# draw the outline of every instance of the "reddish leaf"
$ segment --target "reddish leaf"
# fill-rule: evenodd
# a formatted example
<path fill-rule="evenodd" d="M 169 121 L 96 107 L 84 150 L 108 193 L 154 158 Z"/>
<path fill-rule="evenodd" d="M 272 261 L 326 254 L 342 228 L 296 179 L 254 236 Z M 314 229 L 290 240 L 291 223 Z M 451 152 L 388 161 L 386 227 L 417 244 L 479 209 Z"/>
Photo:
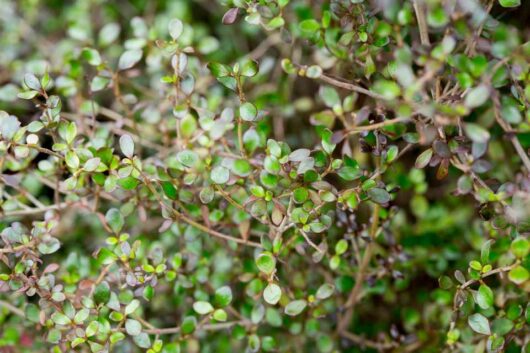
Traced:
<path fill-rule="evenodd" d="M 236 21 L 239 9 L 237 8 L 231 8 L 225 13 L 222 19 L 222 23 L 226 25 L 230 25 L 234 23 Z"/>

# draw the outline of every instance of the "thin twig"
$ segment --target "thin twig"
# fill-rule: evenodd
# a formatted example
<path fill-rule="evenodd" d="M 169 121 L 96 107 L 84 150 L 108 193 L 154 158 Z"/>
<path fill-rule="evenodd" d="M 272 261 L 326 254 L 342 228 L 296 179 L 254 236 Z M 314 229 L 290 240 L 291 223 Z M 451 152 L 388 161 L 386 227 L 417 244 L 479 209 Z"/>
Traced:
<path fill-rule="evenodd" d="M 383 127 L 396 124 L 401 122 L 405 122 L 410 121 L 410 118 L 406 117 L 400 117 L 398 118 L 386 120 L 382 122 L 364 126 L 357 126 L 347 130 L 347 132 L 346 136 L 348 136 L 360 133 L 367 131 L 371 131 L 376 130 Z"/>
<path fill-rule="evenodd" d="M 5 308 L 14 314 L 23 318 L 25 317 L 25 315 L 24 311 L 5 301 L 1 300 L 0 301 L 0 307 L 4 307 Z"/>
<path fill-rule="evenodd" d="M 361 336 L 352 333 L 350 332 L 344 331 L 339 334 L 345 338 L 356 344 L 360 345 L 362 347 L 366 347 L 375 349 L 380 351 L 383 350 L 387 350 L 392 349 L 398 347 L 398 344 L 395 342 L 379 342 L 367 339 Z"/>
<path fill-rule="evenodd" d="M 240 324 L 245 325 L 249 323 L 242 321 L 231 321 L 233 322 L 218 323 L 201 325 L 200 330 L 205 331 L 214 331 L 226 329 L 234 326 Z M 179 325 L 178 327 L 160 328 L 150 328 L 143 331 L 149 334 L 159 335 L 168 334 L 174 334 L 179 333 L 181 329 Z"/>
<path fill-rule="evenodd" d="M 422 45 L 430 45 L 430 42 L 428 32 L 428 28 L 425 16 L 425 8 L 423 0 L 413 0 L 413 6 L 416 14 L 418 25 L 420 36 L 420 40 Z"/>
<path fill-rule="evenodd" d="M 18 210 L 10 211 L 2 213 L 0 211 L 0 214 L 6 217 L 12 217 L 19 216 L 32 215 L 37 214 L 44 213 L 51 210 L 58 210 L 71 204 L 72 203 L 64 202 L 59 204 L 41 207 Z"/>
<path fill-rule="evenodd" d="M 385 97 L 362 87 L 351 83 L 345 82 L 324 74 L 322 74 L 319 79 L 324 82 L 335 86 L 362 94 L 369 96 L 375 99 L 382 100 L 386 100 Z"/>
<path fill-rule="evenodd" d="M 143 172 L 137 169 L 142 177 L 146 186 L 157 199 L 162 207 L 166 208 L 169 211 L 174 215 L 176 219 L 181 220 L 198 229 L 208 234 L 221 239 L 233 241 L 240 244 L 258 248 L 262 248 L 261 244 L 243 239 L 230 236 L 209 228 L 205 226 L 186 216 L 174 208 L 164 203 L 161 197 L 147 177 Z"/>
<path fill-rule="evenodd" d="M 27 248 L 31 247 L 36 243 L 33 241 L 28 242 L 28 243 L 20 245 L 14 247 L 10 247 L 0 248 L 0 254 L 5 253 L 13 253 L 18 252 Z"/>
<path fill-rule="evenodd" d="M 480 279 L 471 279 L 466 282 L 460 286 L 459 290 L 463 290 L 472 285 L 478 282 L 484 278 L 491 276 L 495 274 L 507 272 L 511 271 L 511 270 L 519 265 L 519 262 L 515 262 L 515 263 L 492 270 L 482 274 Z"/>
<path fill-rule="evenodd" d="M 498 95 L 494 93 L 493 98 L 493 103 L 494 115 L 497 122 L 501 127 L 508 135 L 508 138 L 514 147 L 517 153 L 520 157 L 522 161 L 528 172 L 530 172 L 530 160 L 527 153 L 524 150 L 517 137 L 511 127 L 510 124 L 505 121 L 502 117 L 500 111 L 500 103 Z"/>
<path fill-rule="evenodd" d="M 359 298 L 364 280 L 366 271 L 369 265 L 375 245 L 375 239 L 379 225 L 379 212 L 380 206 L 376 203 L 373 210 L 370 231 L 369 233 L 370 241 L 367 246 L 363 255 L 362 261 L 358 269 L 355 280 L 355 284 L 344 306 L 347 310 L 338 325 L 338 331 L 341 332 L 345 330 L 352 317 L 354 308 Z"/>
<path fill-rule="evenodd" d="M 301 229 L 298 229 L 304 238 L 310 246 L 314 248 L 317 252 L 322 253 L 323 251 L 311 240 L 306 232 Z"/>

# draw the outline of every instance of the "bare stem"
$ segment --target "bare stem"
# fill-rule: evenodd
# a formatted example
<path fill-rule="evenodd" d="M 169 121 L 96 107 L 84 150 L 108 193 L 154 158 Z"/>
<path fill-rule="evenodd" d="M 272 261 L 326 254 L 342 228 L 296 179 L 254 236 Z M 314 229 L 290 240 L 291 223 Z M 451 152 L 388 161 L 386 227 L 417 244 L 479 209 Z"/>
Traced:
<path fill-rule="evenodd" d="M 14 314 L 23 318 L 25 317 L 25 315 L 24 311 L 5 301 L 1 300 L 0 301 L 0 307 L 4 307 L 5 308 Z"/>
<path fill-rule="evenodd" d="M 430 45 L 430 42 L 428 32 L 428 28 L 425 16 L 425 7 L 423 1 L 424 0 L 414 0 L 413 4 L 417 19 L 420 36 L 420 40 L 423 46 L 424 45 Z"/>
<path fill-rule="evenodd" d="M 348 309 L 338 324 L 338 331 L 342 332 L 346 330 L 347 326 L 351 319 L 355 305 L 359 299 L 366 272 L 370 262 L 375 245 L 375 239 L 379 225 L 379 212 L 380 206 L 375 203 L 373 211 L 371 225 L 369 233 L 370 237 L 370 241 L 367 246 L 363 255 L 362 261 L 359 265 L 358 271 L 356 275 L 354 288 L 352 290 L 344 307 Z"/>

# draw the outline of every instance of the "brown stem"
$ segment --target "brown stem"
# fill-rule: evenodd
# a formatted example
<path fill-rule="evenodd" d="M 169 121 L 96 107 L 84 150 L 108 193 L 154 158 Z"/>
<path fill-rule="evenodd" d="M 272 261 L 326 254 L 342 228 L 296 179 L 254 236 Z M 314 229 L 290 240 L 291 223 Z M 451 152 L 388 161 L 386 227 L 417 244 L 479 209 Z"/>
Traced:
<path fill-rule="evenodd" d="M 174 215 L 176 219 L 181 220 L 198 229 L 208 234 L 221 239 L 233 241 L 239 244 L 251 246 L 251 247 L 262 248 L 261 244 L 243 239 L 230 236 L 209 228 L 184 215 L 174 208 L 169 206 L 164 203 L 161 197 L 149 180 L 141 171 L 137 169 L 140 173 L 144 181 L 144 184 L 158 200 L 161 206 L 165 208 L 169 211 Z"/>
<path fill-rule="evenodd" d="M 24 311 L 5 301 L 1 300 L 0 301 L 0 307 L 4 307 L 5 308 L 14 314 L 23 318 L 25 317 L 25 315 Z"/>
<path fill-rule="evenodd" d="M 353 135 L 356 134 L 367 131 L 371 131 L 376 130 L 380 128 L 402 122 L 406 122 L 410 120 L 410 118 L 404 117 L 400 117 L 398 118 L 386 120 L 382 122 L 364 126 L 357 126 L 347 130 L 347 136 Z"/>
<path fill-rule="evenodd" d="M 508 135 L 509 139 L 517 153 L 520 157 L 524 165 L 528 172 L 530 172 L 530 160 L 528 156 L 511 127 L 511 125 L 504 120 L 501 115 L 500 110 L 500 103 L 498 95 L 496 92 L 493 96 L 493 105 L 495 118 L 497 122 L 501 127 Z"/>
<path fill-rule="evenodd" d="M 351 83 L 341 81 L 330 76 L 322 74 L 319 79 L 324 82 L 335 86 L 362 94 L 369 96 L 375 99 L 382 100 L 386 100 L 385 97 L 362 87 Z"/>
<path fill-rule="evenodd" d="M 425 16 L 425 7 L 423 1 L 424 0 L 414 0 L 413 5 L 416 14 L 420 36 L 420 40 L 422 45 L 430 45 L 429 35 L 428 34 L 428 28 Z"/>
<path fill-rule="evenodd" d="M 338 325 L 338 332 L 342 332 L 347 329 L 347 324 L 350 322 L 353 315 L 354 308 L 360 296 L 367 268 L 370 262 L 375 245 L 375 238 L 379 225 L 379 213 L 380 205 L 375 204 L 372 215 L 372 221 L 369 234 L 370 236 L 370 241 L 367 246 L 357 272 L 355 280 L 355 284 L 344 306 L 347 310 Z"/>
<path fill-rule="evenodd" d="M 395 342 L 379 342 L 367 339 L 361 336 L 352 333 L 350 332 L 344 331 L 340 333 L 341 336 L 362 347 L 366 347 L 375 349 L 380 351 L 383 350 L 389 350 L 397 347 L 399 345 Z"/>

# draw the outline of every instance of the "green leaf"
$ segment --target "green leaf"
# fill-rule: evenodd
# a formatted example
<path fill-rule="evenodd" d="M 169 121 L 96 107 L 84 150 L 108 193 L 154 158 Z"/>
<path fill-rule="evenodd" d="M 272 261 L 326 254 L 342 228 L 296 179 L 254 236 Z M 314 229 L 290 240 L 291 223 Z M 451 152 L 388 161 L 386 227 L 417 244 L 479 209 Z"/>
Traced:
<path fill-rule="evenodd" d="M 228 306 L 231 302 L 233 297 L 232 294 L 231 288 L 227 286 L 223 286 L 223 287 L 218 288 L 215 293 L 214 302 L 217 308 L 218 307 L 224 307 Z"/>
<path fill-rule="evenodd" d="M 285 58 L 280 62 L 281 66 L 285 73 L 289 74 L 293 74 L 296 73 L 296 68 L 289 58 Z"/>
<path fill-rule="evenodd" d="M 517 7 L 521 5 L 521 0 L 499 0 L 499 4 L 503 7 L 510 8 Z"/>
<path fill-rule="evenodd" d="M 100 326 L 98 321 L 93 321 L 86 327 L 85 331 L 85 334 L 87 337 L 91 337 L 97 334 Z"/>
<path fill-rule="evenodd" d="M 27 127 L 29 132 L 34 133 L 35 133 L 43 129 L 44 128 L 44 124 L 40 121 L 32 121 Z"/>
<path fill-rule="evenodd" d="M 491 333 L 490 325 L 488 319 L 484 316 L 481 314 L 477 313 L 468 317 L 468 323 L 472 330 L 478 333 L 486 335 L 490 335 Z"/>
<path fill-rule="evenodd" d="M 487 285 L 483 284 L 481 284 L 476 294 L 476 301 L 479 306 L 483 309 L 487 309 L 491 307 L 493 305 L 494 301 L 494 296 L 493 292 Z"/>
<path fill-rule="evenodd" d="M 234 174 L 243 177 L 250 175 L 252 168 L 250 164 L 247 160 L 243 159 L 238 159 L 236 160 L 235 160 L 233 165 L 233 169 Z"/>
<path fill-rule="evenodd" d="M 88 172 L 92 172 L 96 170 L 100 164 L 101 161 L 100 158 L 92 158 L 88 160 L 84 163 L 83 169 Z"/>
<path fill-rule="evenodd" d="M 304 32 L 313 33 L 319 30 L 320 30 L 320 23 L 313 19 L 308 19 L 301 22 L 300 22 L 299 26 L 300 30 Z"/>
<path fill-rule="evenodd" d="M 17 117 L 8 114 L 4 112 L 0 111 L 0 134 L 3 138 L 7 140 L 11 140 L 20 128 L 20 123 Z"/>
<path fill-rule="evenodd" d="M 210 71 L 214 77 L 218 78 L 225 77 L 229 76 L 231 74 L 232 70 L 228 65 L 226 65 L 219 63 L 212 62 L 207 65 L 207 66 Z"/>
<path fill-rule="evenodd" d="M 184 150 L 177 153 L 177 159 L 180 163 L 189 168 L 190 168 L 194 167 L 197 163 L 199 159 L 199 158 L 196 152 L 188 150 Z"/>
<path fill-rule="evenodd" d="M 225 184 L 229 179 L 229 170 L 226 168 L 222 166 L 218 166 L 212 169 L 210 177 L 213 182 L 217 184 Z"/>
<path fill-rule="evenodd" d="M 529 254 L 530 250 L 530 243 L 526 238 L 520 237 L 518 237 L 512 241 L 510 249 L 513 254 L 518 258 L 522 258 L 521 259 L 525 257 Z"/>
<path fill-rule="evenodd" d="M 96 49 L 90 48 L 84 48 L 81 53 L 82 58 L 87 61 L 90 65 L 95 66 L 99 66 L 102 62 L 101 57 L 99 53 Z"/>
<path fill-rule="evenodd" d="M 115 23 L 106 23 L 101 29 L 98 35 L 98 39 L 101 45 L 105 46 L 111 43 L 117 39 L 119 35 L 120 31 L 120 27 L 119 24 Z"/>
<path fill-rule="evenodd" d="M 59 325 L 67 325 L 72 322 L 71 321 L 67 316 L 59 312 L 54 312 L 56 313 L 52 314 L 51 318 L 53 322 Z"/>
<path fill-rule="evenodd" d="M 139 182 L 139 180 L 131 176 L 123 178 L 122 178 L 117 181 L 118 185 L 124 189 L 127 190 L 133 190 L 138 186 Z"/>
<path fill-rule="evenodd" d="M 384 204 L 388 203 L 391 199 L 390 195 L 385 189 L 379 188 L 372 188 L 367 191 L 368 196 L 372 199 L 371 200 L 379 204 Z"/>
<path fill-rule="evenodd" d="M 132 319 L 127 319 L 125 323 L 125 329 L 127 333 L 128 334 L 132 336 L 136 336 L 140 334 L 142 329 L 141 323 L 136 320 Z"/>
<path fill-rule="evenodd" d="M 335 252 L 337 255 L 341 255 L 345 253 L 347 251 L 348 247 L 348 241 L 344 239 L 340 239 L 335 246 Z"/>
<path fill-rule="evenodd" d="M 258 256 L 256 260 L 256 264 L 260 271 L 265 273 L 269 275 L 272 274 L 275 269 L 276 265 L 276 260 L 274 256 L 269 252 L 264 252 Z"/>
<path fill-rule="evenodd" d="M 101 90 L 107 87 L 107 86 L 110 82 L 110 79 L 106 78 L 107 77 L 95 76 L 92 80 L 91 82 L 90 89 L 92 92 L 96 92 Z"/>
<path fill-rule="evenodd" d="M 489 263 L 490 255 L 490 248 L 494 241 L 491 239 L 490 239 L 483 244 L 481 248 L 481 262 L 485 264 Z"/>
<path fill-rule="evenodd" d="M 444 8 L 440 6 L 436 6 L 428 12 L 427 16 L 427 20 L 428 24 L 432 27 L 436 27 L 437 28 L 445 26 L 449 22 L 449 18 Z"/>
<path fill-rule="evenodd" d="M 43 241 L 38 245 L 38 249 L 40 253 L 45 255 L 54 253 L 55 252 L 59 249 L 61 244 L 57 238 L 50 237 L 44 241 Z"/>
<path fill-rule="evenodd" d="M 496 318 L 492 323 L 492 331 L 493 333 L 498 335 L 499 336 L 503 336 L 507 334 L 512 330 L 514 326 L 514 322 L 506 318 Z"/>
<path fill-rule="evenodd" d="M 76 169 L 79 167 L 80 162 L 79 158 L 74 151 L 69 151 L 66 153 L 65 160 L 67 166 L 75 170 Z"/>
<path fill-rule="evenodd" d="M 60 342 L 62 335 L 60 330 L 56 329 L 52 329 L 48 332 L 47 341 L 47 342 L 56 344 Z"/>
<path fill-rule="evenodd" d="M 189 334 L 193 333 L 195 330 L 197 325 L 197 321 L 195 317 L 191 316 L 187 316 L 183 321 L 181 327 L 182 334 L 186 335 Z"/>
<path fill-rule="evenodd" d="M 314 65 L 312 65 L 308 67 L 306 71 L 306 77 L 314 79 L 320 78 L 323 72 L 322 68 L 320 66 Z"/>
<path fill-rule="evenodd" d="M 217 80 L 226 87 L 233 91 L 236 91 L 237 87 L 237 82 L 235 78 L 231 77 L 218 77 Z"/>
<path fill-rule="evenodd" d="M 122 340 L 126 337 L 125 336 L 122 332 L 115 332 L 113 333 L 112 333 L 109 339 L 112 344 L 113 344 Z"/>
<path fill-rule="evenodd" d="M 144 332 L 141 333 L 135 336 L 133 336 L 133 340 L 137 346 L 138 346 L 141 348 L 146 348 L 144 349 L 150 348 L 151 344 L 151 342 L 150 338 L 148 334 Z"/>
<path fill-rule="evenodd" d="M 513 282 L 519 285 L 523 284 L 524 283 L 529 279 L 530 275 L 529 271 L 525 268 L 523 266 L 519 265 L 511 270 L 508 274 L 508 278 Z"/>
<path fill-rule="evenodd" d="M 177 40 L 181 35 L 183 31 L 184 27 L 182 22 L 178 19 L 174 19 L 170 21 L 168 25 L 168 29 L 169 33 L 173 40 Z"/>
<path fill-rule="evenodd" d="M 417 158 L 415 162 L 415 168 L 421 169 L 428 165 L 433 155 L 433 151 L 431 147 L 420 154 Z"/>
<path fill-rule="evenodd" d="M 276 284 L 274 283 L 269 283 L 263 292 L 263 297 L 266 302 L 272 305 L 274 305 L 278 303 L 281 298 L 282 292 L 281 288 Z"/>
<path fill-rule="evenodd" d="M 241 66 L 240 70 L 240 74 L 243 76 L 247 77 L 251 77 L 255 76 L 258 72 L 259 67 L 257 62 L 253 60 L 246 60 Z"/>
<path fill-rule="evenodd" d="M 74 322 L 77 324 L 81 324 L 89 317 L 90 311 L 89 309 L 85 308 L 83 308 L 75 314 L 74 318 Z"/>
<path fill-rule="evenodd" d="M 331 284 L 330 284 L 327 283 L 320 286 L 317 291 L 316 296 L 317 299 L 322 300 L 326 299 L 332 296 L 334 292 L 335 288 L 336 287 Z"/>
<path fill-rule="evenodd" d="M 112 208 L 107 211 L 105 218 L 110 227 L 115 233 L 119 233 L 121 230 L 124 224 L 124 220 L 123 216 L 119 210 L 115 208 Z"/>
<path fill-rule="evenodd" d="M 178 196 L 178 194 L 177 190 L 172 183 L 168 181 L 163 181 L 165 182 L 161 182 L 161 185 L 165 195 L 170 199 L 173 200 L 177 200 Z"/>
<path fill-rule="evenodd" d="M 296 203 L 303 203 L 308 199 L 309 195 L 309 191 L 304 187 L 298 187 L 300 188 L 296 188 L 293 192 L 293 198 Z"/>
<path fill-rule="evenodd" d="M 336 106 L 340 106 L 341 104 L 341 99 L 337 91 L 337 90 L 332 87 L 325 85 L 327 86 L 322 86 L 319 90 L 319 95 L 327 107 L 332 108 Z"/>
<path fill-rule="evenodd" d="M 263 166 L 266 171 L 272 174 L 278 174 L 281 170 L 281 165 L 277 158 L 273 156 L 267 156 L 265 158 Z"/>
<path fill-rule="evenodd" d="M 485 143 L 489 141 L 490 137 L 490 135 L 488 131 L 479 125 L 477 124 L 471 123 L 467 123 L 463 126 L 467 136 L 474 142 L 481 143 Z"/>
<path fill-rule="evenodd" d="M 401 90 L 398 84 L 392 81 L 386 80 L 377 80 L 372 87 L 372 91 L 380 95 L 387 100 L 392 100 L 396 98 L 401 94 Z"/>
<path fill-rule="evenodd" d="M 108 302 L 110 298 L 110 288 L 109 284 L 105 281 L 103 281 L 103 282 L 97 285 L 94 291 L 93 298 L 96 304 L 104 304 Z"/>
<path fill-rule="evenodd" d="M 201 315 L 205 315 L 210 313 L 214 311 L 214 309 L 212 305 L 208 302 L 204 301 L 198 301 L 194 303 L 193 306 L 194 311 Z"/>
<path fill-rule="evenodd" d="M 131 68 L 137 63 L 141 60 L 143 54 L 142 50 L 138 49 L 131 49 L 133 50 L 128 50 L 126 51 L 120 56 L 118 66 L 119 70 L 126 70 Z"/>
<path fill-rule="evenodd" d="M 246 102 L 241 105 L 239 110 L 241 119 L 245 120 L 246 121 L 255 121 L 257 117 L 258 111 L 256 107 L 251 103 L 250 102 Z"/>
<path fill-rule="evenodd" d="M 214 198 L 215 196 L 215 192 L 213 188 L 209 186 L 204 188 L 203 188 L 200 193 L 199 196 L 200 199 L 203 204 L 207 204 L 211 202 Z"/>
<path fill-rule="evenodd" d="M 399 150 L 398 146 L 394 145 L 390 145 L 387 151 L 386 158 L 386 163 L 390 163 L 394 161 L 397 157 L 399 152 Z"/>
<path fill-rule="evenodd" d="M 213 315 L 213 319 L 220 322 L 224 322 L 227 320 L 228 316 L 225 310 L 221 309 L 218 309 L 214 311 Z"/>
<path fill-rule="evenodd" d="M 143 295 L 144 298 L 149 301 L 153 298 L 154 294 L 154 288 L 151 286 L 149 285 L 144 288 Z"/>
<path fill-rule="evenodd" d="M 358 166 L 344 166 L 338 170 L 337 174 L 343 179 L 348 181 L 352 181 L 360 178 L 363 174 L 362 169 Z"/>
<path fill-rule="evenodd" d="M 32 322 L 37 323 L 41 322 L 40 321 L 40 310 L 38 306 L 30 303 L 26 305 L 25 310 L 25 314 L 26 318 Z"/>
<path fill-rule="evenodd" d="M 34 74 L 30 73 L 26 73 L 24 76 L 24 83 L 29 89 L 33 90 L 38 91 L 42 88 L 41 85 L 40 81 L 38 79 Z"/>
<path fill-rule="evenodd" d="M 134 153 L 134 142 L 131 136 L 126 134 L 121 136 L 119 140 L 120 148 L 122 152 L 126 157 L 131 158 L 133 157 Z"/>
<path fill-rule="evenodd" d="M 439 278 L 439 282 L 440 288 L 445 289 L 449 289 L 453 287 L 453 282 L 449 276 L 442 276 Z"/>
<path fill-rule="evenodd" d="M 490 98 L 490 94 L 489 87 L 483 84 L 476 87 L 469 91 L 465 98 L 464 104 L 469 108 L 474 108 L 478 107 L 482 105 Z"/>
<path fill-rule="evenodd" d="M 307 305 L 307 301 L 305 300 L 294 300 L 287 304 L 284 310 L 285 314 L 289 315 L 290 316 L 295 316 L 299 314 L 305 309 Z"/>
<path fill-rule="evenodd" d="M 86 340 L 86 339 L 82 337 L 78 337 L 74 339 L 71 344 L 72 348 L 74 348 L 87 341 Z"/>
<path fill-rule="evenodd" d="M 285 21 L 282 17 L 278 16 L 277 16 L 273 18 L 267 23 L 267 29 L 275 29 L 284 26 L 285 22 Z"/>
<path fill-rule="evenodd" d="M 33 98 L 39 94 L 39 92 L 34 90 L 28 90 L 30 91 L 19 92 L 17 95 L 18 98 L 29 100 L 33 99 Z"/>
<path fill-rule="evenodd" d="M 140 301 L 137 299 L 133 299 L 125 308 L 124 313 L 125 315 L 129 315 L 133 313 L 140 305 Z"/>

